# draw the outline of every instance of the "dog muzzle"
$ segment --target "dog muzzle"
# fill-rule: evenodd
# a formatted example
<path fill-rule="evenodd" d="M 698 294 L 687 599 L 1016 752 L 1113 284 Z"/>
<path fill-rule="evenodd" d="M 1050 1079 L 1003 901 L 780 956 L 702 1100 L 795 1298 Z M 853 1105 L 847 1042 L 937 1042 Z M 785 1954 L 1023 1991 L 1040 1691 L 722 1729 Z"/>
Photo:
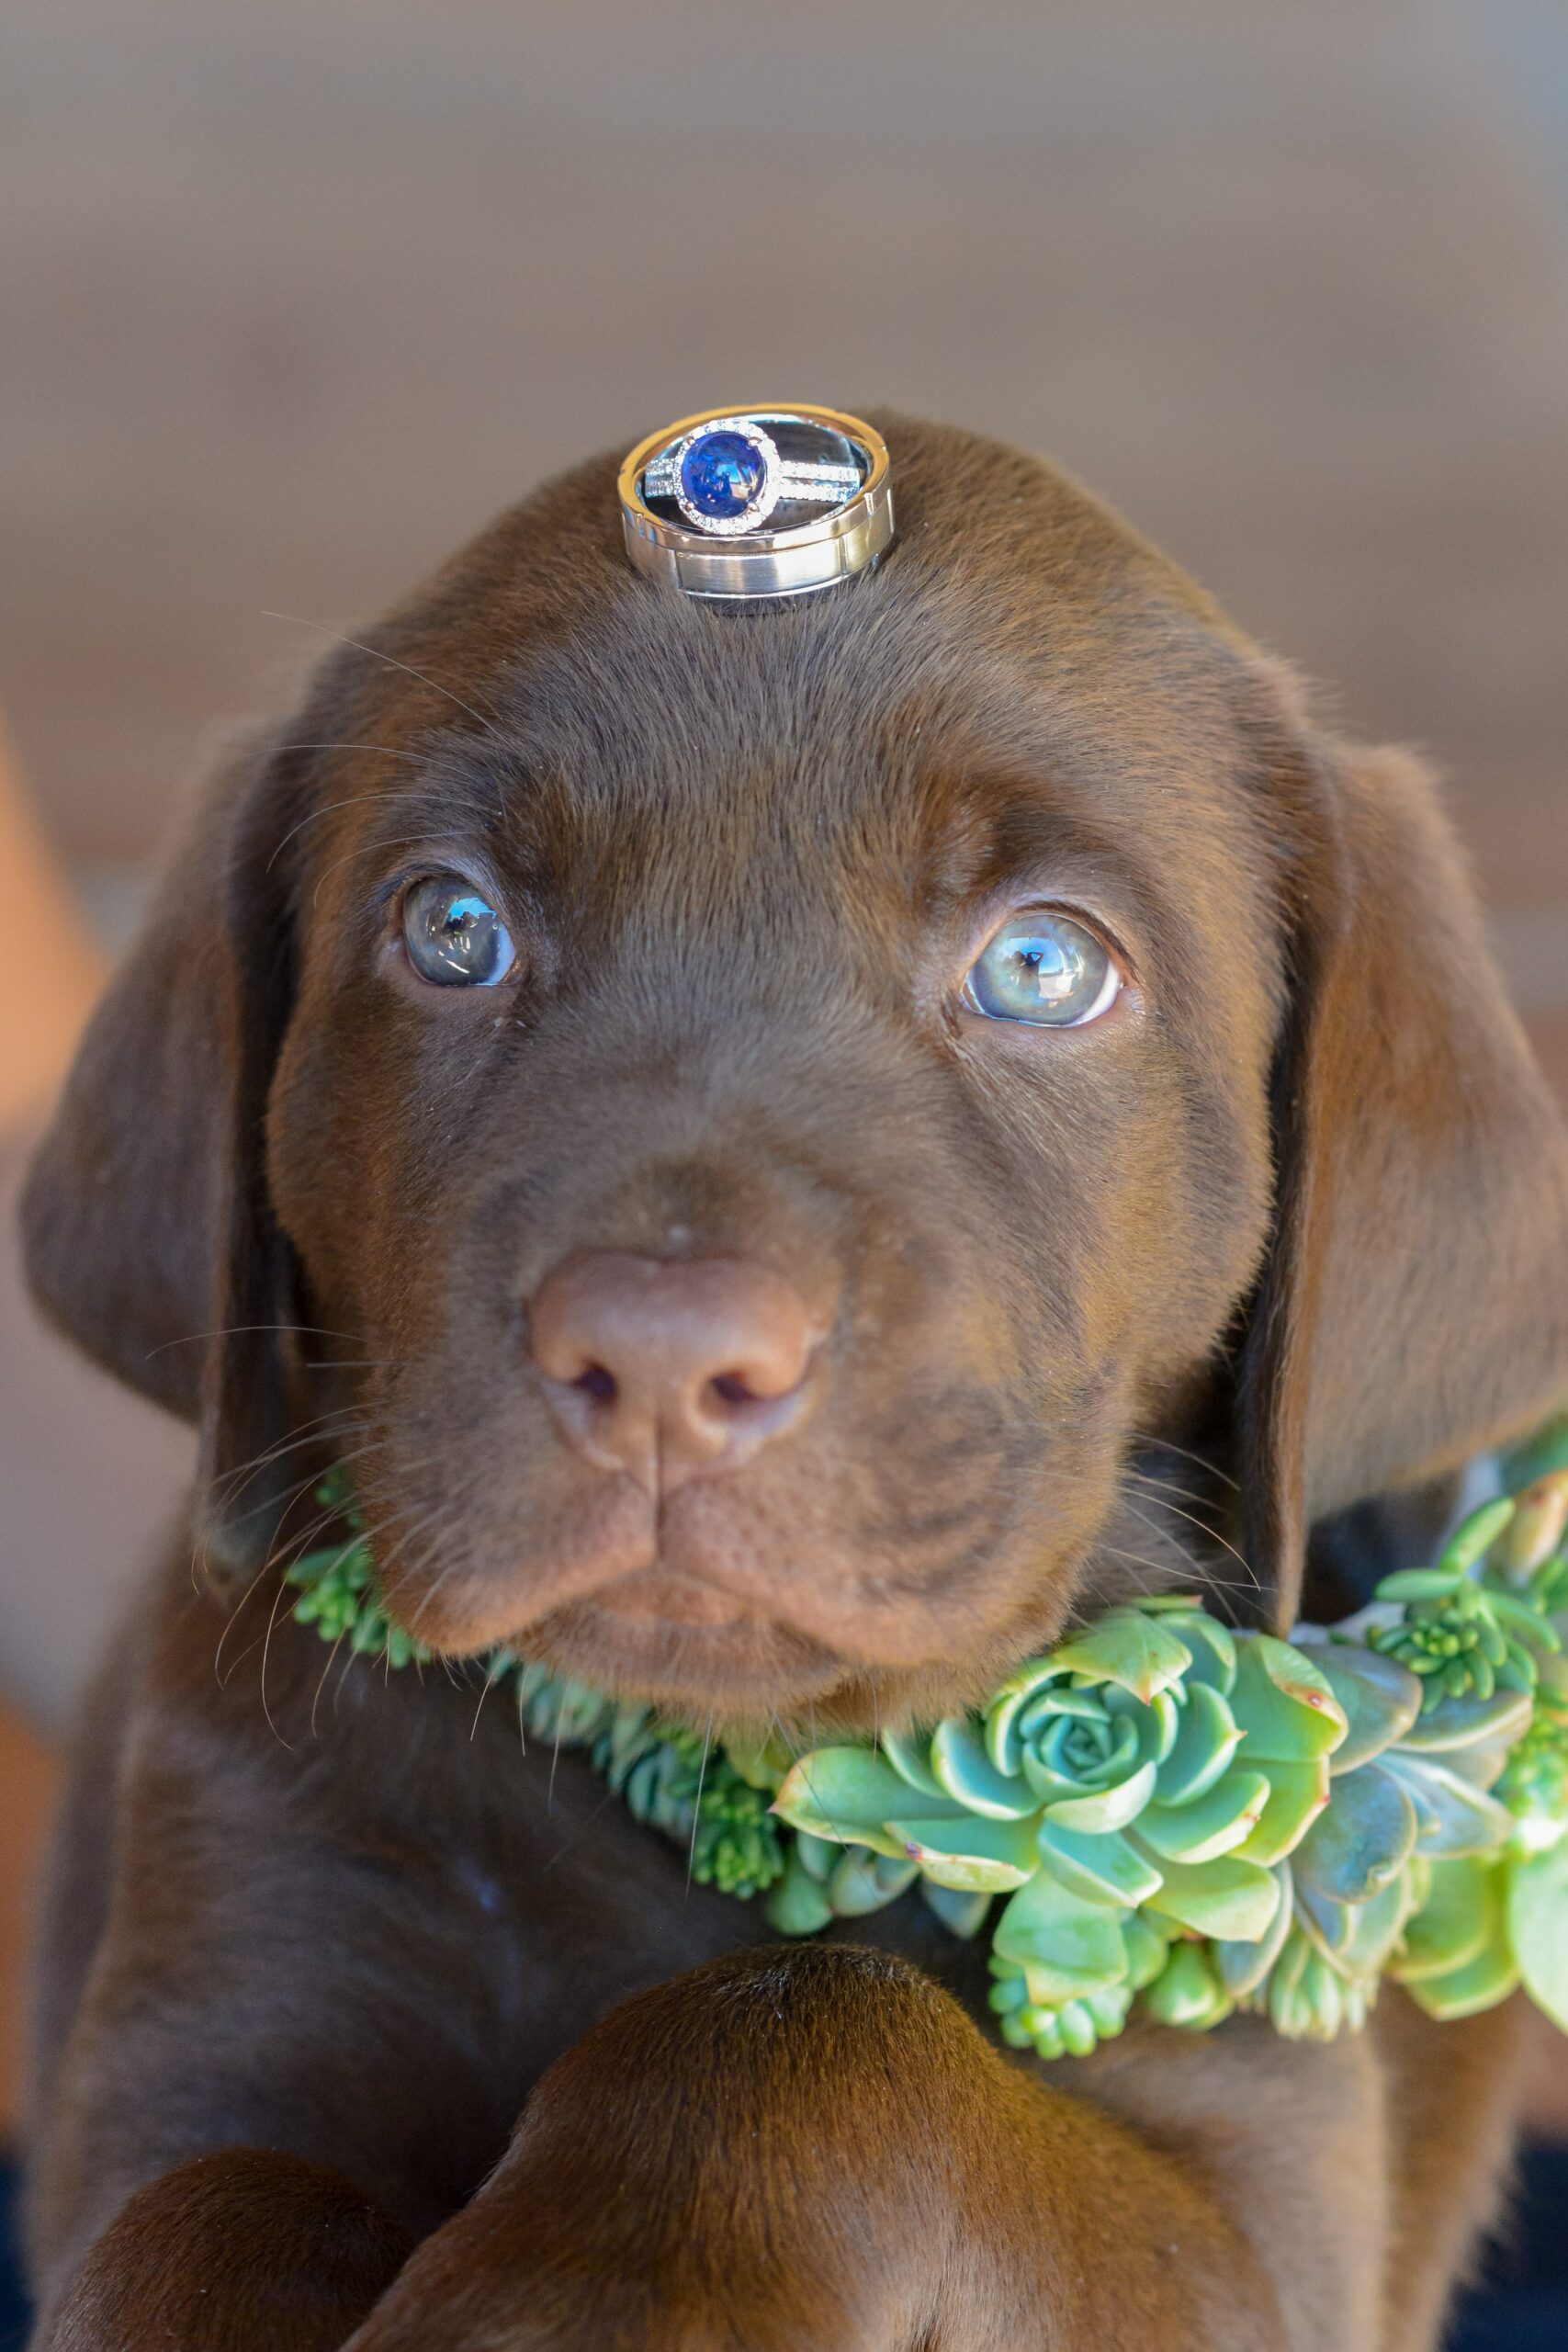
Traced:
<path fill-rule="evenodd" d="M 894 537 L 894 519 L 889 458 L 882 438 L 869 424 L 829 409 L 797 406 L 701 413 L 664 428 L 637 445 L 622 465 L 618 485 L 626 549 L 636 569 L 689 596 L 717 599 L 780 598 L 810 594 L 837 584 L 873 566 Z"/>

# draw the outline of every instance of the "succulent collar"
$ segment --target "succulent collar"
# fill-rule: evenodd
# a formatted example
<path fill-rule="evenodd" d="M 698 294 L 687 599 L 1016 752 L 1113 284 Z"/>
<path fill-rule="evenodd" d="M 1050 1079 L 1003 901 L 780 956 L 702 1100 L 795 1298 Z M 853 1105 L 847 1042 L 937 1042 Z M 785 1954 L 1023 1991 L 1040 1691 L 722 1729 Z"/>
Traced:
<path fill-rule="evenodd" d="M 1568 1420 L 1516 1460 L 1517 1487 L 1465 1517 L 1433 1566 L 1385 1577 L 1371 1607 L 1334 1628 L 1299 1627 L 1289 1641 L 1231 1631 L 1190 1595 L 1156 1595 L 1117 1606 L 1011 1676 L 979 1713 L 807 1754 L 725 1745 L 499 1649 L 485 1662 L 489 1681 L 512 1685 L 525 1736 L 586 1750 L 636 1817 L 688 1847 L 693 1878 L 743 1900 L 761 1896 L 774 1928 L 795 1936 L 878 1910 L 914 1888 L 956 1936 L 991 1929 L 991 2006 L 1005 2041 L 1046 2058 L 1084 2053 L 1122 2030 L 1135 2001 L 1163 2024 L 1204 2030 L 1240 2008 L 1267 2014 L 1287 2037 L 1327 2039 L 1361 2024 L 1386 1974 L 1439 2019 L 1491 2007 L 1520 1984 L 1568 2031 Z M 349 1532 L 288 1569 L 298 1621 L 399 1668 L 430 1655 L 386 1612 L 353 1484 L 340 1468 L 318 1490 Z"/>

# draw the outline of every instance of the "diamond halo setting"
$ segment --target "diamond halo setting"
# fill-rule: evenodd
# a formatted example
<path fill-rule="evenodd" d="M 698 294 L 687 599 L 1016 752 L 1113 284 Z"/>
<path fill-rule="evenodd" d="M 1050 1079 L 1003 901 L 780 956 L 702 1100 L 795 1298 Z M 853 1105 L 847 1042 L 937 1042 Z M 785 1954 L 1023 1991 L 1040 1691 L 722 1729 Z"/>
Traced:
<path fill-rule="evenodd" d="M 772 514 L 784 491 L 783 468 L 777 446 L 762 426 L 750 417 L 717 418 L 684 436 L 668 461 L 671 493 L 692 526 L 715 536 L 741 536 L 758 528 Z"/>
<path fill-rule="evenodd" d="M 887 451 L 874 427 L 838 412 L 802 405 L 702 413 L 650 435 L 628 455 L 620 471 L 619 489 L 627 553 L 637 570 L 689 595 L 724 600 L 798 595 L 834 584 L 874 564 L 893 538 L 892 498 Z"/>

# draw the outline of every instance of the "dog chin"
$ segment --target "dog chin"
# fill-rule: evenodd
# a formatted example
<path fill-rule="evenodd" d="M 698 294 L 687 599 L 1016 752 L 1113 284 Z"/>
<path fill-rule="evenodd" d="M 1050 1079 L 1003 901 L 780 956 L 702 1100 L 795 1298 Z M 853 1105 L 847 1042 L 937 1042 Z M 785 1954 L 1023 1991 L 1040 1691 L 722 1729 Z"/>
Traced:
<path fill-rule="evenodd" d="M 689 1548 L 607 1563 L 603 1549 L 586 1545 L 550 1565 L 554 1572 L 520 1609 L 517 1583 L 503 1574 L 443 1578 L 431 1595 L 389 1593 L 395 1612 L 438 1652 L 453 1658 L 475 1658 L 500 1646 L 615 1696 L 749 1730 L 780 1716 L 853 1731 L 945 1714 L 972 1705 L 1024 1657 L 1045 1648 L 1060 1631 L 1076 1577 L 1062 1573 L 1012 1577 L 995 1612 L 969 1611 L 961 1629 L 950 1611 L 904 1593 L 856 1592 L 852 1561 L 832 1593 L 753 1560 L 743 1574 L 727 1560 L 722 1575 L 691 1560 Z M 787 1615 L 773 1605 L 777 1595 L 790 1596 Z"/>
<path fill-rule="evenodd" d="M 530 1628 L 520 1647 L 552 1668 L 627 1699 L 660 1703 L 697 1717 L 716 1714 L 732 1722 L 813 1704 L 856 1679 L 856 1668 L 823 1643 L 787 1625 L 737 1611 L 734 1602 L 717 1592 L 697 1598 L 679 1579 L 629 1578 L 624 1585 L 558 1610 Z"/>

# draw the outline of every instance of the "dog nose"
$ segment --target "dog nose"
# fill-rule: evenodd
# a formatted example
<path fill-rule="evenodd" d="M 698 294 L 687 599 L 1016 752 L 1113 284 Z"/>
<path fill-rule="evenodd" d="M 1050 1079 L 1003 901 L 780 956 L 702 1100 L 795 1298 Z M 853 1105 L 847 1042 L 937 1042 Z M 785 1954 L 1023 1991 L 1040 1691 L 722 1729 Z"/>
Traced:
<path fill-rule="evenodd" d="M 569 1258 L 546 1276 L 528 1308 L 532 1348 L 556 1421 L 571 1446 L 602 1469 L 629 1474 L 651 1492 L 736 1468 L 798 1419 L 807 1397 L 811 1356 L 821 1332 L 795 1286 L 769 1269 L 737 1260 L 663 1261 L 631 1252 L 599 1251 Z"/>

